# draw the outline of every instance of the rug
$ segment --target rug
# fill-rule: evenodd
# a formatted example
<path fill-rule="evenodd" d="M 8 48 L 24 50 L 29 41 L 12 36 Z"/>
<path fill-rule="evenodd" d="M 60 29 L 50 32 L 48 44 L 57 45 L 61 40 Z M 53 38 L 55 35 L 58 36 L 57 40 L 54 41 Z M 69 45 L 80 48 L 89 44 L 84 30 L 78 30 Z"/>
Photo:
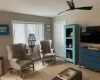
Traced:
<path fill-rule="evenodd" d="M 98 72 L 97 72 L 87 69 L 77 68 L 79 67 L 71 63 L 69 63 L 62 61 L 57 61 L 56 64 L 52 64 L 38 71 L 32 73 L 25 78 L 25 80 L 51 80 L 59 73 L 65 69 L 69 67 L 72 67 L 78 70 L 82 71 L 83 75 L 83 80 L 100 80 L 100 73 Z"/>

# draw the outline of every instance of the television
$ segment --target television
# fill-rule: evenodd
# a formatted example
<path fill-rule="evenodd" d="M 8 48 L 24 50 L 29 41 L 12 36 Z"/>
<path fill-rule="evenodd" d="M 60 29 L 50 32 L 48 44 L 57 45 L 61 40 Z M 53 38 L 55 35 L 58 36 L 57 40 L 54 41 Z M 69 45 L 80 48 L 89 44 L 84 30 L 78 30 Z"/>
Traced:
<path fill-rule="evenodd" d="M 82 42 L 89 43 L 93 43 L 100 44 L 100 26 L 90 26 L 86 27 L 80 27 L 80 41 Z"/>

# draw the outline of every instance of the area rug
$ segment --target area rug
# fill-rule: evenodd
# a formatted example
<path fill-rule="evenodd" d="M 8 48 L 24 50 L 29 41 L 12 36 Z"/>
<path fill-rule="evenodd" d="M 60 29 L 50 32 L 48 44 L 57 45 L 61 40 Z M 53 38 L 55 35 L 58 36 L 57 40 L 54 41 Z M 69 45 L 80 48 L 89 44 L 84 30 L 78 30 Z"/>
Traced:
<path fill-rule="evenodd" d="M 38 71 L 33 72 L 30 74 L 28 74 L 24 80 L 51 80 L 59 73 L 63 70 L 69 67 L 72 67 L 81 71 L 82 71 L 83 75 L 83 80 L 100 80 L 100 73 L 99 72 L 91 71 L 93 70 L 79 68 L 75 65 L 71 63 L 60 61 L 58 61 L 54 64 L 52 64 Z"/>

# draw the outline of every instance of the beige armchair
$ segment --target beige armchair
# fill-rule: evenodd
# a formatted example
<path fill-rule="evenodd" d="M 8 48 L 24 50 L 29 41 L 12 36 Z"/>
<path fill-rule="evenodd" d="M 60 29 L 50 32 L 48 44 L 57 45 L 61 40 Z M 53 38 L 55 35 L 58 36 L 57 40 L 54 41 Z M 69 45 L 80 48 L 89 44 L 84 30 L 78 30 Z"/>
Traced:
<path fill-rule="evenodd" d="M 12 69 L 15 69 L 20 71 L 20 76 L 22 79 L 22 71 L 25 71 L 23 70 L 31 68 L 30 65 L 32 65 L 33 67 L 32 67 L 34 71 L 34 63 L 34 62 L 35 61 L 31 60 L 30 56 L 27 55 L 26 46 L 25 44 L 13 44 L 11 45 L 7 45 L 6 48 L 7 49 L 8 57 L 10 68 L 10 72 L 12 72 Z"/>
<path fill-rule="evenodd" d="M 56 61 L 56 59 L 55 50 L 53 49 L 51 49 L 51 45 L 52 41 L 51 40 L 47 40 L 45 41 L 41 41 L 40 44 L 40 54 L 42 61 L 42 62 L 44 66 L 44 62 L 47 60 L 51 60 Z"/>

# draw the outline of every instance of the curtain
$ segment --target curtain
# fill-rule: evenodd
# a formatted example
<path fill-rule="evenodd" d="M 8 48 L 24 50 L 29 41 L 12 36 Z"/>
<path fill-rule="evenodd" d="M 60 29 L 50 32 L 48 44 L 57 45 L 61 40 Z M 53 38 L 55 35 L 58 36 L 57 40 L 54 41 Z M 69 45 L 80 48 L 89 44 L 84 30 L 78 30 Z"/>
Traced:
<path fill-rule="evenodd" d="M 20 24 L 22 23 L 13 23 L 13 29 L 14 39 L 14 43 L 23 43 L 28 44 L 28 38 L 29 34 L 35 34 L 36 40 L 36 44 L 39 44 L 42 39 L 43 41 L 44 37 L 44 25 L 41 23 L 31 23 L 33 24 L 26 23 Z"/>
<path fill-rule="evenodd" d="M 36 43 L 39 44 L 42 39 L 43 41 L 44 37 L 44 30 L 43 25 L 39 24 L 27 24 L 27 32 L 26 30 L 27 34 L 27 39 L 28 37 L 28 35 L 31 34 L 35 34 L 36 39 Z"/>
<path fill-rule="evenodd" d="M 13 29 L 14 33 L 13 31 L 14 37 L 14 43 L 26 43 L 25 39 L 26 41 L 25 32 L 25 24 L 20 24 L 14 23 L 13 26 L 14 26 Z"/>

